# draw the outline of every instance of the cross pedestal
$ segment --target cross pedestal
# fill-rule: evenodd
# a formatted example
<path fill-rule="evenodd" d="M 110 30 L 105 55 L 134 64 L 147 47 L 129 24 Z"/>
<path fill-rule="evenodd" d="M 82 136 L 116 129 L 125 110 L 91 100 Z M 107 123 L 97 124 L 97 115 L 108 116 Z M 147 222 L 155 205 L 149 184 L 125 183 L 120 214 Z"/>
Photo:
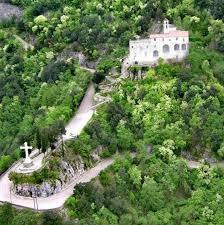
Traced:
<path fill-rule="evenodd" d="M 31 147 L 33 146 L 28 146 L 27 142 L 25 142 L 23 147 L 22 145 L 20 148 L 20 149 L 25 150 L 26 157 L 25 158 L 24 163 L 23 161 L 23 166 L 27 168 L 31 167 L 33 164 L 32 160 L 29 156 L 29 154 L 28 150 L 33 148 Z"/>

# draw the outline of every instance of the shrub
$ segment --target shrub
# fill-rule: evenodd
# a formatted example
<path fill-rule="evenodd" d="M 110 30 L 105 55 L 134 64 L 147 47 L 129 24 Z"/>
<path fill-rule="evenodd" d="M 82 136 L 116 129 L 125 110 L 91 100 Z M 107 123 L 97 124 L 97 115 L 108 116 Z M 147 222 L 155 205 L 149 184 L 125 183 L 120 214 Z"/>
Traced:
<path fill-rule="evenodd" d="M 102 185 L 105 186 L 110 184 L 111 180 L 110 174 L 108 172 L 104 171 L 102 171 L 99 176 L 99 179 Z"/>

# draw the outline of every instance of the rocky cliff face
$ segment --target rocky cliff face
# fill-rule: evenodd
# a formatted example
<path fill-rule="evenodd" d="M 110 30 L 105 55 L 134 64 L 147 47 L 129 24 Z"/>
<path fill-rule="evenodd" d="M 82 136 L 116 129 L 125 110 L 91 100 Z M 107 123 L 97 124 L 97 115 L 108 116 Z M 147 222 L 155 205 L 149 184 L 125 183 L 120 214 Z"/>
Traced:
<path fill-rule="evenodd" d="M 1 3 L 1 0 L 0 2 L 0 21 L 3 20 L 8 20 L 14 17 L 17 18 L 21 17 L 23 14 L 23 13 L 22 9 L 16 6 L 6 3 Z"/>
<path fill-rule="evenodd" d="M 70 58 L 77 60 L 78 60 L 78 61 L 80 65 L 81 66 L 86 67 L 91 69 L 95 69 L 96 67 L 97 62 L 93 61 L 87 59 L 85 55 L 81 52 L 79 52 L 73 51 L 69 49 L 66 49 L 60 53 L 57 58 L 57 62 L 58 61 L 66 60 Z"/>
<path fill-rule="evenodd" d="M 82 174 L 85 170 L 84 168 L 84 164 L 82 158 L 78 156 L 76 161 L 75 161 L 73 165 L 71 165 L 67 162 L 62 160 L 60 162 L 60 173 L 59 177 L 60 178 L 55 181 L 46 181 L 41 184 L 37 185 L 31 184 L 22 184 L 16 185 L 14 186 L 14 190 L 15 194 L 22 196 L 29 197 L 47 197 L 51 195 L 55 194 L 59 192 L 63 189 L 76 178 Z"/>
<path fill-rule="evenodd" d="M 92 155 L 90 155 L 93 162 L 94 163 L 96 163 L 100 161 L 101 159 L 100 155 L 101 155 L 104 149 L 102 146 L 100 146 L 96 148 L 91 154 Z"/>

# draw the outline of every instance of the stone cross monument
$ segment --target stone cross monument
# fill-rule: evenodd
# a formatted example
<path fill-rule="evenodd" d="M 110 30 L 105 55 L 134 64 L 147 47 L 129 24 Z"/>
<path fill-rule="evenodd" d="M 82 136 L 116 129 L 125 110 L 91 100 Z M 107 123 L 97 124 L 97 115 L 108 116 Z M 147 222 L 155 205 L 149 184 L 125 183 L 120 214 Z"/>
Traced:
<path fill-rule="evenodd" d="M 33 148 L 31 147 L 33 146 L 28 146 L 27 142 L 25 142 L 23 147 L 22 145 L 20 148 L 21 150 L 25 150 L 25 152 L 26 156 L 24 161 L 23 164 L 24 167 L 30 167 L 34 164 L 33 163 L 30 157 L 29 158 L 29 154 L 28 150 Z"/>

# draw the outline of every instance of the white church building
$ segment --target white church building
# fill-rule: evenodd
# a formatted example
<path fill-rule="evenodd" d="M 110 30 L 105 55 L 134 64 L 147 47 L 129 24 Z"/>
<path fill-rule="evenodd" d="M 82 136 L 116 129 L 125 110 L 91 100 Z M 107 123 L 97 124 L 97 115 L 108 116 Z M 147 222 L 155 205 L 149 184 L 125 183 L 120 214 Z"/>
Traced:
<path fill-rule="evenodd" d="M 151 66 L 156 64 L 161 57 L 164 61 L 169 62 L 177 62 L 181 61 L 186 58 L 189 52 L 189 32 L 187 31 L 178 30 L 175 26 L 171 25 L 166 18 L 163 23 L 163 32 L 156 34 L 150 34 L 149 38 L 145 39 L 134 40 L 129 42 L 129 51 L 128 64 L 130 65 Z"/>

